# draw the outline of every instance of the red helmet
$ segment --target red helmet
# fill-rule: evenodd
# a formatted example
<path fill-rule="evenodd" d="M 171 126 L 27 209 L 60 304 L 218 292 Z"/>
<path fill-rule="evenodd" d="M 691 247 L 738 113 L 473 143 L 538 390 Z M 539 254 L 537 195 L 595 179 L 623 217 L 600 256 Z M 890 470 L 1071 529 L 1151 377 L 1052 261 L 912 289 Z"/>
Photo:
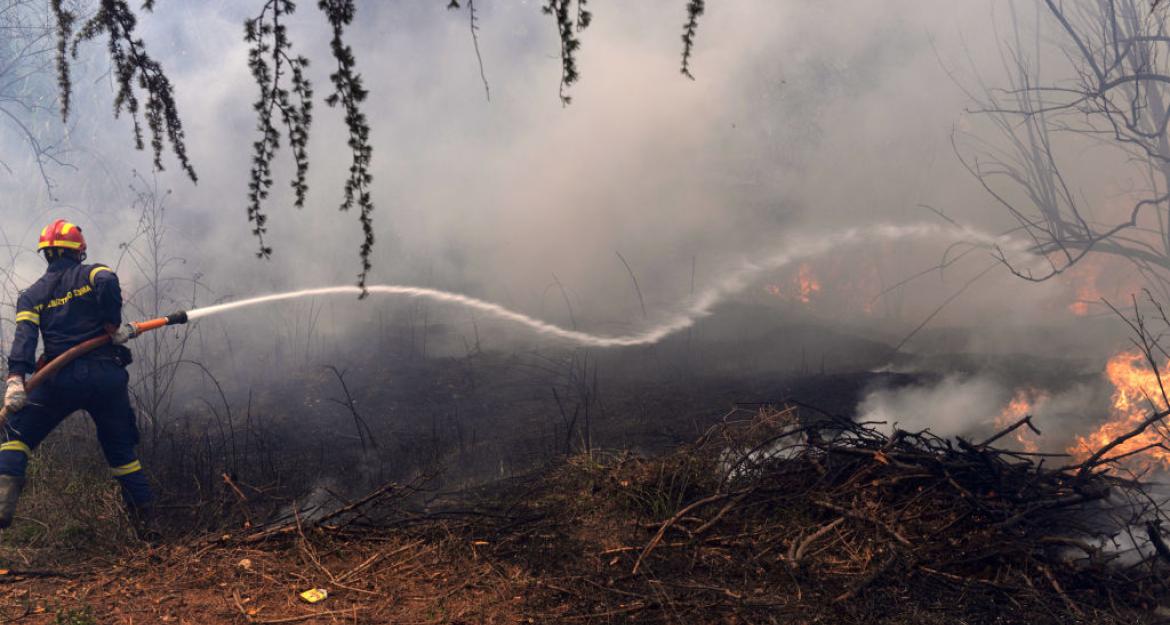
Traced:
<path fill-rule="evenodd" d="M 44 250 L 50 248 L 61 248 L 84 253 L 87 246 L 80 227 L 63 219 L 59 219 L 44 228 L 41 232 L 38 245 L 38 250 Z"/>

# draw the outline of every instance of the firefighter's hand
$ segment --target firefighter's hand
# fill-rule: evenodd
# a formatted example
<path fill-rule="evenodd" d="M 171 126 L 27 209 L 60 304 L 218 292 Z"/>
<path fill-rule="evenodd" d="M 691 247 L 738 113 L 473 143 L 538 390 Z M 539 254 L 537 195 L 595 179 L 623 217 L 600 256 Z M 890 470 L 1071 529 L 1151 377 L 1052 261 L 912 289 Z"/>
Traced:
<path fill-rule="evenodd" d="M 10 412 L 15 412 L 21 410 L 27 403 L 27 394 L 25 390 L 24 381 L 22 376 L 13 375 L 7 379 L 4 400 L 4 407 Z"/>
<path fill-rule="evenodd" d="M 111 343 L 115 345 L 121 345 L 125 343 L 136 336 L 136 329 L 134 325 L 127 322 L 111 335 Z"/>

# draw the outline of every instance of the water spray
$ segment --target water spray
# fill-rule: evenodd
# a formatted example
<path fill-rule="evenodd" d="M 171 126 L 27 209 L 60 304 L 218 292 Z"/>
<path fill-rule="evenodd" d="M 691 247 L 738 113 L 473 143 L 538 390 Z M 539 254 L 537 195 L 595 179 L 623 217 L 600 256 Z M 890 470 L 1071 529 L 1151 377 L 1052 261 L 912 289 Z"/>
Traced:
<path fill-rule="evenodd" d="M 399 296 L 456 305 L 483 313 L 491 317 L 522 326 L 542 336 L 561 340 L 587 347 L 604 348 L 644 346 L 657 343 L 669 336 L 691 327 L 699 320 L 711 314 L 716 305 L 746 288 L 761 274 L 845 246 L 873 240 L 935 239 L 951 242 L 962 242 L 994 250 L 999 255 L 1028 253 L 1025 245 L 1008 237 L 999 237 L 966 228 L 928 224 L 913 224 L 902 226 L 883 225 L 848 229 L 818 237 L 801 236 L 783 246 L 783 252 L 755 262 L 747 262 L 695 296 L 687 307 L 656 325 L 640 332 L 623 335 L 599 335 L 562 327 L 475 297 L 429 288 L 398 285 L 376 285 L 365 288 L 368 294 Z M 333 286 L 271 294 L 190 310 L 185 314 L 192 320 L 246 307 L 306 297 L 341 295 L 360 295 L 364 292 L 357 286 Z"/>
<path fill-rule="evenodd" d="M 968 244 L 994 250 L 1003 258 L 1009 253 L 1027 255 L 1027 245 L 1005 236 L 995 236 L 966 228 L 928 224 L 912 224 L 903 226 L 882 225 L 865 228 L 853 228 L 818 237 L 802 237 L 789 242 L 780 253 L 756 262 L 746 262 L 694 297 L 689 306 L 664 321 L 641 332 L 612 336 L 592 334 L 559 326 L 475 297 L 431 288 L 396 285 L 373 285 L 363 290 L 356 286 L 338 286 L 306 289 L 261 296 L 194 309 L 132 324 L 132 338 L 149 331 L 255 305 L 316 296 L 377 294 L 430 300 L 475 310 L 500 320 L 526 327 L 539 335 L 562 340 L 588 347 L 605 348 L 644 346 L 657 343 L 669 336 L 693 326 L 698 320 L 711 314 L 715 306 L 749 286 L 760 274 L 848 245 L 875 240 L 934 239 Z M 102 335 L 74 346 L 36 371 L 26 383 L 26 389 L 32 390 L 73 360 L 110 342 L 112 335 Z M 0 426 L 8 415 L 6 409 L 0 409 Z"/>

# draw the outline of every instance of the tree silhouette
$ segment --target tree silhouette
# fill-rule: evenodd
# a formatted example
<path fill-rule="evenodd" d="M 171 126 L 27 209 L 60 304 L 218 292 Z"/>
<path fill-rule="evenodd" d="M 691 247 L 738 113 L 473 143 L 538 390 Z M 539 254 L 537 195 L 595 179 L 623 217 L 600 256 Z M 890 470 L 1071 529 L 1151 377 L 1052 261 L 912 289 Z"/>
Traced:
<path fill-rule="evenodd" d="M 1027 33 L 1014 9 L 1010 12 L 1011 28 L 1000 49 L 1009 84 L 968 90 L 976 113 L 992 123 L 998 134 L 997 139 L 971 137 L 970 146 L 958 153 L 962 163 L 993 200 L 1017 222 L 1016 235 L 1028 241 L 1030 248 L 1045 264 L 1014 263 L 1001 253 L 1000 258 L 1018 277 L 1041 282 L 1060 275 L 1091 255 L 1114 256 L 1131 264 L 1163 297 L 1170 296 L 1170 63 L 1164 48 L 1170 40 L 1164 4 L 1144 0 L 1076 1 L 1039 0 L 1042 30 Z M 1110 157 L 1109 165 L 1128 192 L 1113 211 L 1084 196 L 1067 173 L 1079 147 L 1093 145 L 1098 155 Z M 1066 63 L 1042 74 L 1040 58 L 1056 51 Z"/>

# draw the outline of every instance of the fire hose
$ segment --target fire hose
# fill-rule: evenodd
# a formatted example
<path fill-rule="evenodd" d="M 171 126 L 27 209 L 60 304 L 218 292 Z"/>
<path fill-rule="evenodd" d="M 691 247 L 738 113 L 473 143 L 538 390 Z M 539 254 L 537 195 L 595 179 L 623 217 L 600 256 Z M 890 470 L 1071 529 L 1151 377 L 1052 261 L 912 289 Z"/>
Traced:
<path fill-rule="evenodd" d="M 112 334 L 104 334 L 87 340 L 72 347 L 46 363 L 36 370 L 25 383 L 25 389 L 30 392 L 49 379 L 65 366 L 80 357 L 111 342 Z M 187 311 L 181 311 L 165 316 L 130 324 L 133 328 L 132 339 L 145 332 L 171 325 L 178 325 L 187 323 L 188 319 Z M 2 429 L 7 420 L 9 409 L 5 406 L 0 409 L 0 429 Z"/>

